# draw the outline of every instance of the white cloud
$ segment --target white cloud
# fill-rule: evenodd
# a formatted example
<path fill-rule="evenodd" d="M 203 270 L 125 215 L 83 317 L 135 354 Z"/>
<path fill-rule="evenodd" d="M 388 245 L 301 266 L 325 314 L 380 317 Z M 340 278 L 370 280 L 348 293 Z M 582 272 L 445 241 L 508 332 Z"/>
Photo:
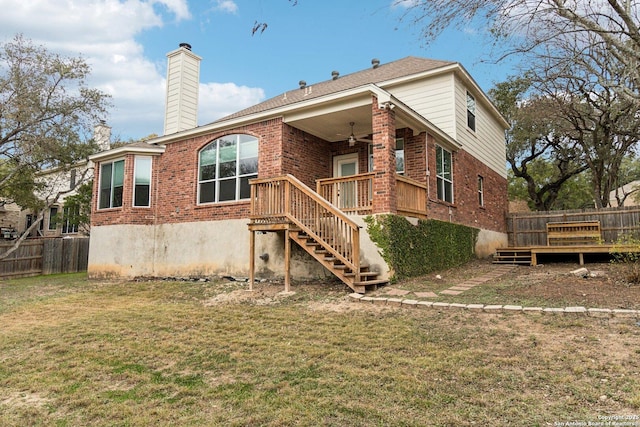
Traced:
<path fill-rule="evenodd" d="M 234 14 L 238 11 L 238 7 L 234 0 L 215 0 L 216 5 L 214 7 L 215 10 L 218 10 L 229 13 L 234 13 Z"/>
<path fill-rule="evenodd" d="M 0 0 L 0 41 L 9 41 L 17 32 L 52 51 L 72 56 L 82 56 L 92 67 L 90 84 L 111 95 L 113 104 L 108 121 L 115 135 L 124 139 L 142 137 L 152 133 L 162 134 L 165 97 L 165 65 L 145 56 L 144 47 L 134 38 L 146 30 L 163 27 L 166 21 L 177 21 L 190 19 L 191 15 L 186 0 Z M 205 123 L 258 102 L 265 98 L 262 89 L 238 86 L 232 83 L 203 83 L 201 87 L 201 106 L 200 123 Z"/>
<path fill-rule="evenodd" d="M 260 88 L 252 88 L 245 86 L 238 86 L 232 83 L 206 83 L 199 86 L 199 123 L 208 123 L 221 117 L 225 116 L 262 101 L 265 97 L 264 91 Z"/>
<path fill-rule="evenodd" d="M 391 3 L 391 7 L 394 8 L 403 8 L 408 9 L 417 6 L 419 2 L 419 0 L 392 0 Z"/>

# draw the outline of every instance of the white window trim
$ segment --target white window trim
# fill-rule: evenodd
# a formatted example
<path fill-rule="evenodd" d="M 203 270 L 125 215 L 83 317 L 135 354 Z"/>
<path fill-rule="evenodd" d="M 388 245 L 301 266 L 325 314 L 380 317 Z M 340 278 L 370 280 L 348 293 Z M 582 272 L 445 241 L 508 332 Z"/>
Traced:
<path fill-rule="evenodd" d="M 251 134 L 237 133 L 239 134 L 231 134 L 222 136 L 211 141 L 202 147 L 198 152 L 197 185 L 196 198 L 198 206 L 204 206 L 218 204 L 244 202 L 250 200 L 250 197 L 246 198 L 240 198 L 241 186 L 241 178 L 255 175 L 254 179 L 258 177 L 258 171 L 250 174 L 240 174 L 238 169 L 240 164 L 238 156 L 240 155 L 240 145 L 239 136 L 245 136 L 253 138 L 258 142 L 258 156 L 259 154 L 259 139 Z M 219 189 L 220 177 L 204 181 L 209 182 L 215 182 L 216 187 L 215 198 L 216 200 L 209 202 L 201 202 L 201 188 L 203 181 L 200 180 L 201 164 L 201 152 L 212 144 L 217 142 L 216 155 L 217 157 L 219 154 L 219 145 L 218 140 L 226 137 L 230 137 L 233 136 L 237 138 L 236 163 L 236 174 L 234 178 L 236 181 L 236 194 L 234 200 L 227 200 L 219 201 L 220 192 Z M 217 158 L 216 160 L 216 171 L 215 176 L 218 176 L 220 164 Z M 224 178 L 221 180 L 226 180 L 230 178 Z"/>
<path fill-rule="evenodd" d="M 138 208 L 147 209 L 151 207 L 152 188 L 153 166 L 153 156 L 137 156 L 137 154 L 134 158 L 133 183 L 132 190 L 132 208 Z M 135 205 L 136 193 L 136 172 L 138 164 L 138 159 L 148 159 L 150 162 L 149 175 L 149 196 L 147 205 Z"/>
<path fill-rule="evenodd" d="M 485 206 L 484 193 L 484 178 L 480 175 L 478 175 L 478 198 L 480 208 Z"/>
<path fill-rule="evenodd" d="M 475 133 L 477 130 L 477 102 L 475 98 L 471 93 L 467 91 L 466 94 L 466 121 L 467 129 Z M 471 114 L 473 117 L 473 127 L 469 127 L 469 117 Z M 473 111 L 470 110 L 469 105 L 469 99 L 473 100 Z"/>
<path fill-rule="evenodd" d="M 123 194 L 124 192 L 124 186 L 126 174 L 126 162 L 124 158 L 117 158 L 107 162 L 103 162 L 99 164 L 99 168 L 100 173 L 98 186 L 98 203 L 97 208 L 98 210 L 119 209 L 123 207 L 124 203 L 124 198 L 123 201 L 123 205 L 119 206 L 111 206 L 112 202 L 114 189 L 113 180 L 114 175 L 113 172 L 113 164 L 114 164 L 122 160 L 123 164 Z M 109 203 L 109 207 L 101 207 L 102 197 L 102 178 L 103 180 L 102 167 L 107 164 L 111 164 L 112 166 L 111 182 Z"/>
<path fill-rule="evenodd" d="M 453 153 L 442 146 L 436 144 L 436 161 L 437 163 L 437 151 L 439 147 L 443 152 L 445 152 L 449 154 L 451 161 L 450 160 L 451 172 L 450 170 L 451 179 L 448 179 L 443 176 L 438 175 L 437 171 L 439 166 L 436 164 L 436 181 L 437 191 L 439 188 L 439 179 L 443 182 L 444 187 L 444 182 L 450 183 L 451 187 L 451 201 L 447 201 L 446 199 L 437 199 L 444 202 L 454 204 L 455 200 L 454 184 L 453 165 Z M 443 196 L 447 193 L 443 187 L 442 192 Z M 444 163 L 441 168 L 444 170 Z M 436 198 L 438 193 L 436 190 Z"/>

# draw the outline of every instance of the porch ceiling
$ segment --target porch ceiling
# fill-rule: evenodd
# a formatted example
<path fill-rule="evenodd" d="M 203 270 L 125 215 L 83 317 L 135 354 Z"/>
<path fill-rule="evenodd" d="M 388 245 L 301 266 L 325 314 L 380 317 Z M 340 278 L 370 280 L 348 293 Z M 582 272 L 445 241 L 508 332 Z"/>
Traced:
<path fill-rule="evenodd" d="M 350 122 L 354 122 L 354 127 L 353 131 L 356 137 L 362 137 L 372 134 L 372 116 L 371 103 L 369 99 L 369 103 L 364 105 L 350 105 L 340 109 L 325 109 L 300 113 L 289 114 L 284 116 L 284 121 L 292 126 L 330 142 L 335 142 L 347 140 L 351 133 Z M 413 124 L 402 114 L 396 114 L 396 127 L 399 129 L 407 127 L 414 128 Z"/>

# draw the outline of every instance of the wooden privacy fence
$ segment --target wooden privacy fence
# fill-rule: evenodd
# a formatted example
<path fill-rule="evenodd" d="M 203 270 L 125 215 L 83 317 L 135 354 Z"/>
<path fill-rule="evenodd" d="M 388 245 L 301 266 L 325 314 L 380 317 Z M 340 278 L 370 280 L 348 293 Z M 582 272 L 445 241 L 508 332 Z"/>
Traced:
<path fill-rule="evenodd" d="M 547 223 L 570 222 L 599 222 L 602 240 L 603 243 L 615 243 L 620 236 L 627 234 L 633 234 L 640 235 L 640 207 L 629 207 L 625 208 L 609 208 L 598 210 L 578 210 L 512 213 L 507 216 L 507 229 L 510 247 L 547 246 Z"/>
<path fill-rule="evenodd" d="M 8 257 L 0 261 L 0 278 L 8 278 L 23 277 L 44 274 L 69 273 L 87 270 L 89 246 L 89 237 L 80 238 L 49 238 L 29 240 L 24 241 L 17 250 Z M 0 243 L 0 254 L 4 253 L 13 246 L 11 241 L 6 243 Z"/>

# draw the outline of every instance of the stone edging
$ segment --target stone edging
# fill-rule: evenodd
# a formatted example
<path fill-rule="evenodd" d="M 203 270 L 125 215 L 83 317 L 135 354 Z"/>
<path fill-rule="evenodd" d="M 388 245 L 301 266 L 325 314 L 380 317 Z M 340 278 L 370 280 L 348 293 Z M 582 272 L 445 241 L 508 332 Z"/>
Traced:
<path fill-rule="evenodd" d="M 579 306 L 575 307 L 552 308 L 534 307 L 524 307 L 516 305 L 492 305 L 451 303 L 424 301 L 409 299 L 374 297 L 370 297 L 356 293 L 352 293 L 347 296 L 354 302 L 370 303 L 381 305 L 416 308 L 425 309 L 430 308 L 443 310 L 446 309 L 459 309 L 477 312 L 496 313 L 519 313 L 545 315 L 582 315 L 597 318 L 613 318 L 640 319 L 640 310 L 617 309 L 588 308 Z"/>

